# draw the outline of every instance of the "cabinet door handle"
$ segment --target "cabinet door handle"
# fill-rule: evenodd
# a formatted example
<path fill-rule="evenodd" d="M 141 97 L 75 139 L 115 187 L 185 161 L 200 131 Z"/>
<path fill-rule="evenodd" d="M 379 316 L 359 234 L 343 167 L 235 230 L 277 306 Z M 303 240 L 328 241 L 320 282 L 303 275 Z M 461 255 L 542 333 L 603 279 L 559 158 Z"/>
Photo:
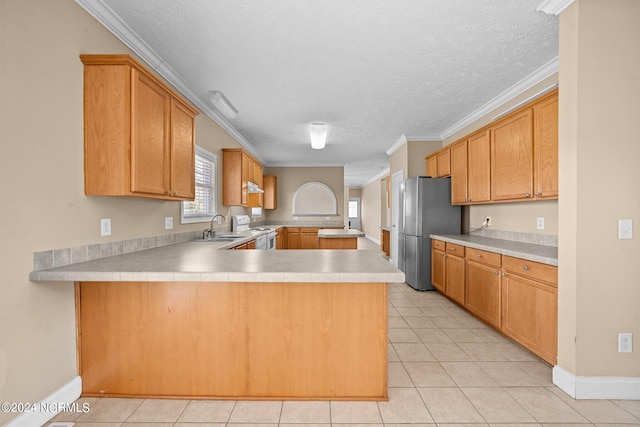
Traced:
<path fill-rule="evenodd" d="M 496 271 L 495 270 L 494 275 L 498 275 L 499 273 L 500 272 Z"/>
<path fill-rule="evenodd" d="M 535 192 L 535 196 L 538 197 L 542 194 L 538 192 Z"/>
<path fill-rule="evenodd" d="M 526 265 L 524 265 L 523 268 L 525 270 L 529 270 L 529 267 Z"/>
<path fill-rule="evenodd" d="M 506 273 L 504 272 L 502 272 L 501 276 L 504 277 L 506 277 Z"/>
<path fill-rule="evenodd" d="M 531 196 L 531 194 L 530 193 L 526 193 L 525 196 L 525 198 L 530 198 Z"/>

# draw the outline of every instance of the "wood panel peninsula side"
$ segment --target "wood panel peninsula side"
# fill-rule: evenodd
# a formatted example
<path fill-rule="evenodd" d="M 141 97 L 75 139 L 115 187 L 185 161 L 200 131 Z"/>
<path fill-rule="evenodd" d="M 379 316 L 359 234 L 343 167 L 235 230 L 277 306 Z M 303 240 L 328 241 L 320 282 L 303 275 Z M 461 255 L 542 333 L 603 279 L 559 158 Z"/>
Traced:
<path fill-rule="evenodd" d="M 185 242 L 81 263 L 32 272 L 29 279 L 37 281 L 75 282 L 79 368 L 84 396 L 213 399 L 387 400 L 388 282 L 402 282 L 405 276 L 373 251 L 312 250 L 302 251 L 230 251 L 224 243 Z"/>

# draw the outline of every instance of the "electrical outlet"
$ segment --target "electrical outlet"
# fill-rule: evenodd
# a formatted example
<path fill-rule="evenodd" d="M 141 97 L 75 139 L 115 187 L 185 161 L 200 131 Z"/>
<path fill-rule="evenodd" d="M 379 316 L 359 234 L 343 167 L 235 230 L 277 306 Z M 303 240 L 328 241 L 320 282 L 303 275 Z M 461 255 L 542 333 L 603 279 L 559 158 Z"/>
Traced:
<path fill-rule="evenodd" d="M 621 353 L 630 353 L 633 351 L 632 334 L 633 333 L 619 333 L 618 336 L 618 352 Z"/>
<path fill-rule="evenodd" d="M 173 217 L 165 217 L 165 230 L 168 230 L 173 229 Z"/>
<path fill-rule="evenodd" d="M 632 239 L 633 235 L 632 230 L 632 220 L 630 219 L 620 219 L 618 222 L 618 238 L 619 240 L 623 240 Z"/>
<path fill-rule="evenodd" d="M 109 218 L 104 218 L 100 220 L 100 224 L 101 236 L 110 236 L 112 232 L 111 229 L 111 219 Z"/>
<path fill-rule="evenodd" d="M 537 229 L 542 230 L 545 228 L 544 219 L 544 217 L 537 217 Z"/>

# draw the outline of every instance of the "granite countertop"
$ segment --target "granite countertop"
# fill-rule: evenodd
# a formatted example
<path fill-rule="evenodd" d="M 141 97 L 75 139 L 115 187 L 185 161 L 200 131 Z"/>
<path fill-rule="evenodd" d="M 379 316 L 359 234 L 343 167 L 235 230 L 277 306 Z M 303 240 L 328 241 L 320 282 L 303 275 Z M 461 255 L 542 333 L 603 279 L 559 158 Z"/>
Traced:
<path fill-rule="evenodd" d="M 362 231 L 355 229 L 322 229 L 318 231 L 318 238 L 352 238 L 363 237 L 366 235 Z"/>
<path fill-rule="evenodd" d="M 486 237 L 467 234 L 445 235 L 431 234 L 431 238 L 478 249 L 542 263 L 555 266 L 558 266 L 558 248 L 554 246 L 548 246 Z"/>
<path fill-rule="evenodd" d="M 255 281 L 264 282 L 404 282 L 404 274 L 393 266 L 375 251 L 313 250 L 220 250 L 238 245 L 264 233 L 256 232 L 245 232 L 243 238 L 231 242 L 185 242 L 79 263 L 30 272 L 30 280 L 35 281 L 211 281 L 238 282 Z"/>

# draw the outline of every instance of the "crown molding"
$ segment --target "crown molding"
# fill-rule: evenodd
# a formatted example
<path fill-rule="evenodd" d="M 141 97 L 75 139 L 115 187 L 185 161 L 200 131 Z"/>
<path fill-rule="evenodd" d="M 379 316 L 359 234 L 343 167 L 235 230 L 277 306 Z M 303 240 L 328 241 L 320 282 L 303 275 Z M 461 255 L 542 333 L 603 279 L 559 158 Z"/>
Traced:
<path fill-rule="evenodd" d="M 514 98 L 528 90 L 544 80 L 558 72 L 558 68 L 559 64 L 558 57 L 556 57 L 525 78 L 509 88 L 461 120 L 445 130 L 441 135 L 441 140 L 444 140 L 452 135 L 485 116 Z"/>
<path fill-rule="evenodd" d="M 573 4 L 575 0 L 545 0 L 535 11 L 542 12 L 552 15 L 558 15 L 564 10 L 572 4 Z"/>
<path fill-rule="evenodd" d="M 105 4 L 100 0 L 74 0 L 77 4 L 93 17 L 139 57 L 144 62 L 179 91 L 179 92 L 202 112 L 224 129 L 227 133 L 260 162 L 264 164 L 264 159 L 260 156 L 246 139 L 223 117 L 210 105 L 202 101 L 199 97 L 186 83 L 175 70 L 174 70 L 118 16 Z"/>
<path fill-rule="evenodd" d="M 368 185 L 389 175 L 390 173 L 390 167 L 388 167 L 383 170 L 370 179 L 363 185 L 360 188 L 366 187 Z"/>
<path fill-rule="evenodd" d="M 386 150 L 387 155 L 391 156 L 393 153 L 403 145 L 407 143 L 408 141 L 405 135 L 403 133 L 394 143 L 390 148 Z"/>
<path fill-rule="evenodd" d="M 264 167 L 344 167 L 346 164 L 338 163 L 325 163 L 319 162 L 321 163 L 266 163 Z"/>
<path fill-rule="evenodd" d="M 406 136 L 407 143 L 408 142 L 441 142 L 442 140 L 441 135 L 437 134 L 439 135 L 422 135 Z"/>

